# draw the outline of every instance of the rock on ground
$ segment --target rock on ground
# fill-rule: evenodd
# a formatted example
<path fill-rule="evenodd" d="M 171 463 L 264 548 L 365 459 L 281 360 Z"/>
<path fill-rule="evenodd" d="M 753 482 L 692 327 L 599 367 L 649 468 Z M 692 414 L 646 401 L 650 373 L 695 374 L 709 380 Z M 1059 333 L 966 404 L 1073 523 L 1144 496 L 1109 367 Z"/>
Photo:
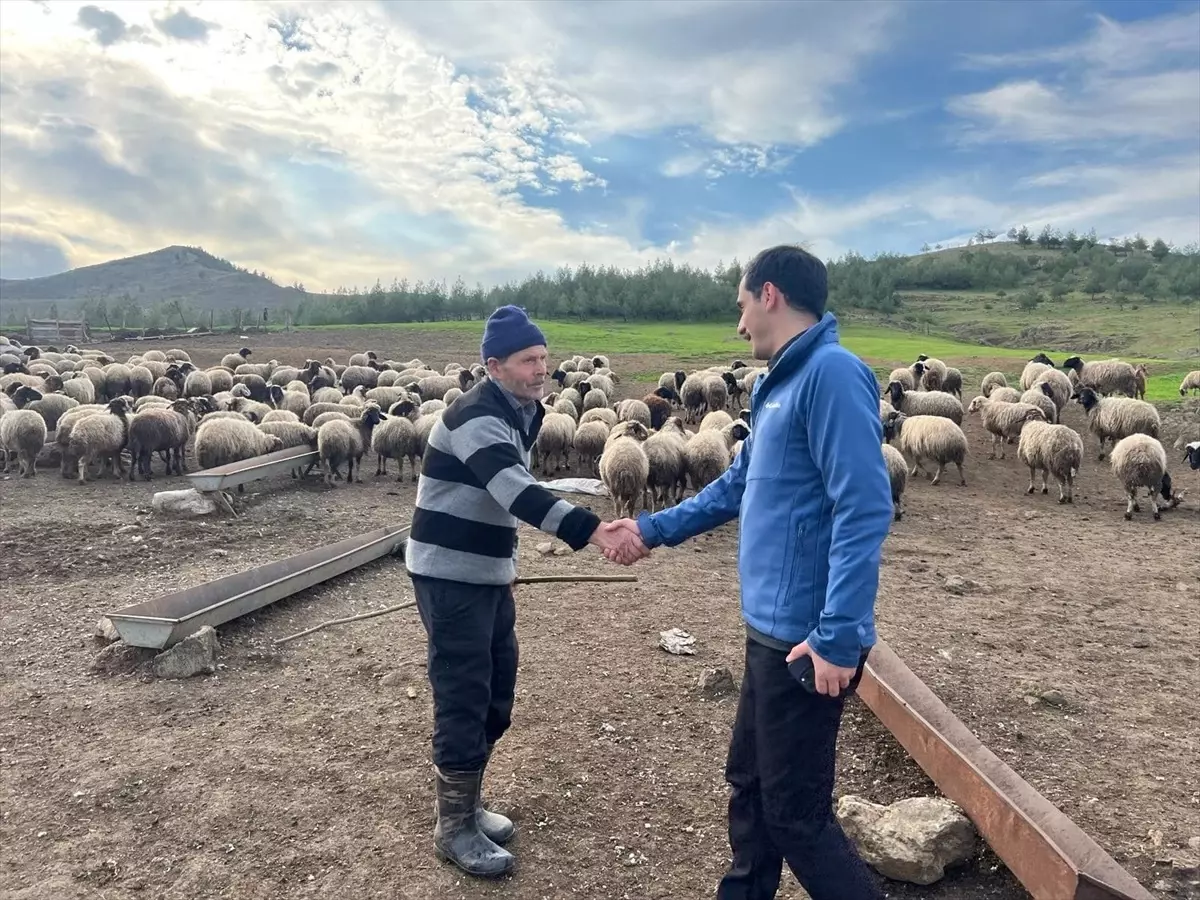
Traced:
<path fill-rule="evenodd" d="M 866 862 L 887 878 L 927 886 L 942 878 L 946 868 L 968 861 L 976 851 L 976 832 L 970 821 L 954 803 L 943 798 L 921 797 L 904 799 L 885 807 L 852 795 L 841 797 L 836 808 L 838 819 Z"/>
<path fill-rule="evenodd" d="M 93 659 L 89 669 L 93 674 L 114 675 L 129 675 L 154 656 L 154 650 L 130 645 L 120 640 L 103 648 Z"/>
<path fill-rule="evenodd" d="M 112 643 L 120 640 L 120 635 L 111 621 L 108 617 L 104 616 L 99 619 L 93 633 L 94 637 L 101 639 L 108 643 Z"/>
<path fill-rule="evenodd" d="M 701 674 L 698 684 L 698 690 L 701 695 L 710 699 L 714 699 L 727 695 L 737 693 L 738 687 L 729 669 L 728 668 L 707 669 Z"/>
<path fill-rule="evenodd" d="M 194 489 L 164 491 L 155 493 L 152 500 L 152 508 L 155 513 L 190 517 L 207 515 L 215 513 L 219 510 L 217 502 L 211 497 Z"/>
<path fill-rule="evenodd" d="M 198 631 L 182 640 L 153 659 L 148 668 L 150 674 L 162 678 L 185 678 L 200 674 L 210 674 L 215 671 L 216 659 L 219 643 L 215 630 L 210 626 L 205 626 Z"/>

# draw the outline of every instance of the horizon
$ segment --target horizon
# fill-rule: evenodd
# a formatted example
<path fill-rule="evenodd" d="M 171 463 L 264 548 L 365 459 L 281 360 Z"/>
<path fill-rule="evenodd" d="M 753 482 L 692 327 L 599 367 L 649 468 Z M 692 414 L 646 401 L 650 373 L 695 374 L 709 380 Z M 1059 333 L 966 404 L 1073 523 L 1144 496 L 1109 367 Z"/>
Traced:
<path fill-rule="evenodd" d="M 1195 4 L 1154 0 L 1074 0 L 1068 3 L 771 4 L 662 2 L 649 5 L 560 3 L 325 4 L 230 3 L 35 3 L 5 6 L 0 92 L 6 97 L 0 149 L 0 278 L 33 279 L 176 246 L 189 246 L 316 293 L 408 278 L 501 284 L 565 265 L 634 269 L 660 259 L 710 269 L 777 243 L 802 243 L 827 262 L 848 253 L 917 255 L 924 244 L 962 245 L 979 229 L 1096 230 L 1103 240 L 1140 234 L 1182 246 L 1200 242 L 1200 11 Z"/>

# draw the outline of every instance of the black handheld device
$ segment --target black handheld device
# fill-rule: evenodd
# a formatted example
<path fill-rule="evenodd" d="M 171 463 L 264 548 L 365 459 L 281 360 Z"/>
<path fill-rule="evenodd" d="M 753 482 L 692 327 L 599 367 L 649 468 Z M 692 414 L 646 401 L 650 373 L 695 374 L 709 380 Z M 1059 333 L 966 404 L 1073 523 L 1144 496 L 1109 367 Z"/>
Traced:
<path fill-rule="evenodd" d="M 789 672 L 808 693 L 816 693 L 814 666 L 811 656 L 804 655 L 788 663 Z"/>

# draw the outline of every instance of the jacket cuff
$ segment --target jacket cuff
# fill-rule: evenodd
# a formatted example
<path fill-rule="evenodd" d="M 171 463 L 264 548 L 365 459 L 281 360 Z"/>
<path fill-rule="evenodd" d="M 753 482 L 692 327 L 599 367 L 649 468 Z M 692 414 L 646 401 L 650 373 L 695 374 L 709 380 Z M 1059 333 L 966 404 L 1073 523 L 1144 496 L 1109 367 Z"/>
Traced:
<path fill-rule="evenodd" d="M 564 517 L 558 529 L 558 537 L 570 546 L 573 550 L 578 551 L 587 545 L 592 535 L 601 523 L 600 517 L 585 507 L 577 506 Z"/>
<path fill-rule="evenodd" d="M 810 649 L 827 662 L 843 668 L 856 668 L 861 660 L 862 650 L 856 641 L 852 647 L 841 645 L 824 639 L 818 636 L 817 630 L 813 630 L 806 639 Z"/>
<path fill-rule="evenodd" d="M 652 515 L 643 511 L 639 515 L 636 521 L 637 525 L 642 537 L 642 540 L 647 549 L 652 549 L 662 544 L 663 540 L 661 533 L 654 521 Z"/>

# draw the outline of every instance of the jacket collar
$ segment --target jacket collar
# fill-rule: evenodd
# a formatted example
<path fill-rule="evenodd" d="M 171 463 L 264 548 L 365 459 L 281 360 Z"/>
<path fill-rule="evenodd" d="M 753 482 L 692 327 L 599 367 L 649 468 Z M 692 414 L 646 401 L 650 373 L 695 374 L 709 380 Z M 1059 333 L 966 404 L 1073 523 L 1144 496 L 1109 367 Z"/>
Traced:
<path fill-rule="evenodd" d="M 769 370 L 763 377 L 759 393 L 763 393 L 801 367 L 816 348 L 822 344 L 838 341 L 837 319 L 827 311 L 818 322 L 785 344 L 772 360 Z"/>
<path fill-rule="evenodd" d="M 526 450 L 531 449 L 542 424 L 546 411 L 543 403 L 534 401 L 534 418 L 527 433 L 520 414 L 509 399 L 510 395 L 499 385 L 489 377 L 478 385 L 479 389 L 488 391 L 493 400 L 501 411 L 502 415 L 522 436 L 522 442 Z"/>

